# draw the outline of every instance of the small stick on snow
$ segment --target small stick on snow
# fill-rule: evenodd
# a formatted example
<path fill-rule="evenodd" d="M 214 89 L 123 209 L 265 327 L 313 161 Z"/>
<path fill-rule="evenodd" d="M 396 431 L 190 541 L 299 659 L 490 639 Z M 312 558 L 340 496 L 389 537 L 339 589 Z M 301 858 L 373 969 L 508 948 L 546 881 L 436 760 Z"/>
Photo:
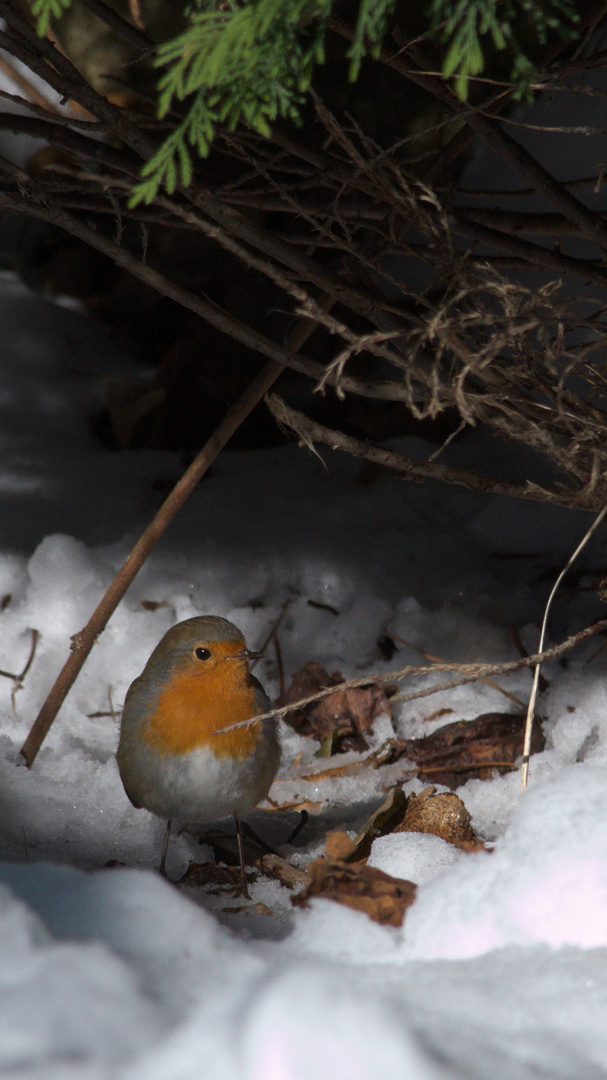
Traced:
<path fill-rule="evenodd" d="M 11 702 L 14 713 L 15 710 L 15 697 L 17 692 L 23 688 L 24 679 L 28 672 L 34 659 L 39 638 L 39 631 L 35 629 L 31 629 L 32 638 L 29 656 L 23 669 L 20 674 L 16 674 L 0 670 L 0 676 L 12 679 L 14 684 L 11 694 Z"/>

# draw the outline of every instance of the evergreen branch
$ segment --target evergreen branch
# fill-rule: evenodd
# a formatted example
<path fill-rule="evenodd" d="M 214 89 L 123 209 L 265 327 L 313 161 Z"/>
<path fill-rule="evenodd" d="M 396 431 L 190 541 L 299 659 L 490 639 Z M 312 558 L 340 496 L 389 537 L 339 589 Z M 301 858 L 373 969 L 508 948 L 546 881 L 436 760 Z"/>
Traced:
<path fill-rule="evenodd" d="M 37 33 L 42 37 L 46 34 L 53 19 L 59 19 L 62 15 L 71 5 L 71 0 L 32 0 L 31 5 L 32 14 L 36 20 Z"/>
<path fill-rule="evenodd" d="M 324 63 L 326 35 L 334 18 L 335 0 L 222 0 L 198 0 L 188 8 L 188 23 L 181 33 L 158 45 L 153 63 L 158 70 L 158 115 L 161 119 L 174 109 L 183 117 L 145 167 L 133 193 L 131 205 L 150 203 L 162 186 L 171 194 L 178 184 L 189 184 L 193 174 L 193 156 L 206 157 L 219 125 L 231 132 L 240 124 L 268 138 L 277 119 L 300 123 L 302 106 L 317 65 Z M 484 70 L 488 43 L 495 51 L 510 54 L 514 97 L 530 96 L 534 65 L 527 54 L 533 41 L 544 43 L 549 31 L 566 40 L 573 36 L 579 17 L 575 0 L 425 0 L 430 33 L 443 44 L 442 76 L 456 76 L 455 89 L 460 100 L 467 97 L 469 80 Z M 347 52 L 349 81 L 357 80 L 364 55 L 378 58 L 396 0 L 358 0 Z M 52 20 L 60 18 L 72 0 L 30 0 L 39 35 L 46 32 Z"/>
<path fill-rule="evenodd" d="M 350 59 L 349 80 L 354 82 L 358 77 L 362 60 L 368 51 L 374 59 L 378 58 L 380 46 L 388 28 L 388 17 L 393 11 L 395 0 L 379 3 L 375 0 L 361 0 L 352 43 L 346 55 Z"/>
<path fill-rule="evenodd" d="M 514 98 L 530 97 L 530 85 L 534 72 L 534 65 L 525 53 L 519 41 L 521 14 L 525 20 L 528 29 L 541 45 L 545 44 L 548 32 L 556 32 L 564 41 L 574 36 L 579 14 L 573 0 L 547 0 L 543 5 L 533 0 L 437 0 L 432 0 L 429 10 L 432 34 L 439 35 L 446 48 L 442 70 L 444 77 L 457 74 L 455 89 L 460 99 L 467 100 L 469 77 L 479 75 L 485 65 L 485 51 L 481 39 L 489 36 L 496 51 L 508 50 L 512 58 L 511 79 L 514 84 Z"/>
<path fill-rule="evenodd" d="M 184 120 L 175 128 L 141 169 L 142 180 L 134 186 L 128 205 L 133 208 L 141 202 L 151 204 L 162 186 L 171 195 L 179 185 L 189 186 L 193 178 L 193 165 L 189 145 L 195 149 L 199 157 L 206 157 L 213 139 L 217 114 L 209 109 L 203 95 L 198 94 Z"/>
<path fill-rule="evenodd" d="M 232 131 L 241 123 L 265 137 L 271 136 L 271 125 L 278 119 L 300 122 L 300 110 L 317 64 L 324 62 L 326 34 L 334 0 L 262 0 L 256 3 L 231 1 L 219 12 L 213 0 L 205 0 L 191 13 L 189 26 L 180 35 L 160 45 L 154 64 L 165 71 L 159 81 L 159 117 L 165 116 L 176 103 L 195 98 L 187 117 L 144 170 L 144 180 L 133 192 L 133 204 L 142 199 L 148 203 L 163 184 L 173 191 L 177 176 L 191 173 L 191 162 L 186 140 L 203 156 L 207 156 L 217 123 Z M 347 54 L 350 60 L 349 79 L 356 79 L 364 52 L 379 48 L 395 0 L 361 0 L 353 39 Z"/>

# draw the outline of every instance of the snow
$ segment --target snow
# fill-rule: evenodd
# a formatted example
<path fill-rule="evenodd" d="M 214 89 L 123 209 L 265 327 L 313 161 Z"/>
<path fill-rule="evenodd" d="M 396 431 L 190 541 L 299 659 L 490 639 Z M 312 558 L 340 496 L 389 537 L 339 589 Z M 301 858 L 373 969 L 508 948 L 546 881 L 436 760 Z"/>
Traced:
<path fill-rule="evenodd" d="M 68 304 L 57 305 L 30 294 L 8 273 L 0 278 L 1 351 L 0 584 L 0 674 L 0 1076 L 22 1080 L 115 1080 L 443 1080 L 598 1080 L 607 1076 L 607 653 L 598 637 L 544 670 L 550 686 L 540 701 L 547 748 L 532 759 L 530 787 L 523 797 L 518 773 L 467 782 L 458 791 L 492 851 L 464 854 L 430 834 L 399 833 L 374 840 L 369 864 L 419 885 L 402 928 L 376 925 L 363 914 L 322 899 L 295 909 L 288 889 L 261 875 L 251 887 L 251 904 L 205 888 L 164 881 L 156 874 L 164 823 L 129 805 L 115 764 L 119 711 L 128 687 L 169 625 L 196 614 L 217 613 L 236 622 L 256 649 L 282 613 L 280 641 L 287 677 L 312 658 L 347 677 L 424 662 L 416 650 L 459 661 L 514 659 L 510 624 L 533 649 L 550 584 L 590 522 L 584 514 L 429 484 L 407 484 L 386 474 L 363 486 L 357 462 L 323 450 L 325 464 L 293 445 L 252 453 L 224 452 L 147 563 L 100 638 L 30 771 L 22 765 L 18 749 L 68 653 L 70 636 L 81 629 L 160 499 L 153 483 L 177 478 L 181 468 L 177 454 L 102 452 L 89 432 L 86 418 L 101 402 L 103 378 L 133 372 L 117 341 Z M 313 805 L 308 822 L 293 844 L 286 843 L 299 815 L 262 806 L 250 817 L 254 829 L 294 864 L 302 867 L 322 853 L 327 830 L 339 827 L 354 836 L 401 774 L 399 764 L 322 778 L 327 766 L 359 761 L 357 754 L 317 760 L 315 744 L 284 728 L 282 768 L 270 793 L 274 802 Z M 518 707 L 495 688 L 479 682 L 405 704 L 375 723 L 372 749 L 390 737 L 426 735 L 445 723 Z M 556 641 L 605 614 L 592 585 L 605 571 L 607 532 L 602 528 L 581 557 L 577 587 L 565 584 L 554 605 L 549 634 Z M 481 457 L 487 474 L 509 472 L 540 482 L 547 471 L 533 457 L 479 431 L 470 431 L 447 448 L 441 460 L 466 467 Z M 213 849 L 185 831 L 170 844 L 168 875 L 177 883 L 191 862 L 210 861 Z M 272 696 L 278 692 L 278 666 L 271 646 L 256 672 Z M 524 703 L 529 693 L 530 673 L 521 671 L 500 683 Z M 437 448 L 419 439 L 406 439 L 402 451 L 422 458 Z M 382 659 L 376 640 L 387 631 L 399 648 L 390 662 Z M 491 163 L 478 157 L 468 185 L 487 183 Z M 32 665 L 21 682 L 34 632 L 39 636 Z M 408 779 L 406 793 L 422 791 L 422 779 Z M 405 692 L 428 684 L 411 677 Z"/>
<path fill-rule="evenodd" d="M 109 454 L 97 448 L 84 420 L 98 392 L 98 371 L 89 366 L 86 393 L 70 398 L 70 379 L 83 357 L 107 348 L 119 368 L 119 347 L 77 311 L 48 305 L 5 276 L 1 283 L 7 454 L 38 480 L 4 492 L 0 593 L 11 597 L 0 614 L 0 669 L 19 675 L 29 658 L 34 628 L 39 636 L 33 662 L 23 681 L 0 677 L 2 829 L 0 839 L 0 1076 L 26 1078 L 152 1080 L 304 1080 L 380 1076 L 426 1080 L 600 1077 L 607 1071 L 605 951 L 607 947 L 607 657 L 594 638 L 563 662 L 546 665 L 549 688 L 540 701 L 548 746 L 533 759 L 530 789 L 521 797 L 518 773 L 467 783 L 459 790 L 479 834 L 495 843 L 491 852 L 466 855 L 431 834 L 398 833 L 375 840 L 369 864 L 420 885 L 402 929 L 378 926 L 363 914 L 322 899 L 294 909 L 287 888 L 260 875 L 248 904 L 205 888 L 163 881 L 156 873 L 164 823 L 134 809 L 124 795 L 114 758 L 120 709 L 126 690 L 167 628 L 179 619 L 210 611 L 231 618 L 258 647 L 283 609 L 280 639 L 287 676 L 312 658 L 348 676 L 423 662 L 417 650 L 460 661 L 514 658 L 507 626 L 516 622 L 529 646 L 534 646 L 551 575 L 580 538 L 586 516 L 424 485 L 407 486 L 386 475 L 363 488 L 352 460 L 325 455 L 327 469 L 295 446 L 222 456 L 142 571 L 95 647 L 30 772 L 20 764 L 19 748 L 65 657 L 70 636 L 82 627 L 155 505 L 151 492 L 156 476 L 178 475 L 176 454 Z M 327 830 L 339 826 L 354 835 L 399 776 L 399 765 L 322 778 L 327 766 L 359 760 L 353 752 L 328 761 L 314 757 L 316 745 L 284 727 L 283 766 L 270 793 L 275 802 L 317 804 L 294 846 L 286 841 L 298 819 L 293 811 L 256 810 L 250 824 L 282 854 L 301 867 L 322 853 Z M 406 704 L 375 723 L 372 749 L 393 735 L 423 735 L 448 722 L 517 706 L 492 686 L 477 683 Z M 561 594 L 550 633 L 558 638 L 603 614 L 590 587 Z M 168 874 L 176 882 L 194 861 L 212 860 L 212 849 L 184 831 L 170 845 Z M 51 382 L 62 363 L 72 431 L 48 420 Z M 582 558 L 589 582 L 605 557 L 606 534 L 600 531 Z M 473 431 L 451 455 L 472 456 L 484 440 L 488 461 L 496 441 Z M 279 687 L 272 648 L 256 671 L 272 695 Z M 531 683 L 528 671 L 521 671 L 501 684 L 524 702 Z M 387 630 L 399 648 L 390 662 L 381 658 L 376 639 Z M 35 394 L 25 394 L 14 359 L 24 357 Z M 408 439 L 408 449 L 428 453 L 431 445 Z M 55 338 L 50 360 L 44 349 L 50 325 Z M 423 780 L 408 779 L 406 792 L 423 790 Z M 331 605 L 339 614 L 308 605 L 309 599 Z M 419 676 L 404 683 L 405 690 L 423 686 Z"/>
<path fill-rule="evenodd" d="M 460 857 L 457 848 L 435 835 L 411 832 L 389 834 L 374 840 L 368 865 L 376 868 L 395 877 L 411 881 L 420 885 L 431 879 L 449 865 Z"/>

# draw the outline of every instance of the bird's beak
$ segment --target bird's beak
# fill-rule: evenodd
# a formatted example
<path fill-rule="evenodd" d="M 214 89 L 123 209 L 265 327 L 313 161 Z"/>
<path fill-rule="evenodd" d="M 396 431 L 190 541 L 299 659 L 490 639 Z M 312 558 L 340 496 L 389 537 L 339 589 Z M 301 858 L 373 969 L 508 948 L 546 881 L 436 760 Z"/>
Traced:
<path fill-rule="evenodd" d="M 246 648 L 241 650 L 237 653 L 232 656 L 231 659 L 236 660 L 248 660 L 248 661 L 261 659 L 264 655 L 262 653 L 251 650 Z"/>

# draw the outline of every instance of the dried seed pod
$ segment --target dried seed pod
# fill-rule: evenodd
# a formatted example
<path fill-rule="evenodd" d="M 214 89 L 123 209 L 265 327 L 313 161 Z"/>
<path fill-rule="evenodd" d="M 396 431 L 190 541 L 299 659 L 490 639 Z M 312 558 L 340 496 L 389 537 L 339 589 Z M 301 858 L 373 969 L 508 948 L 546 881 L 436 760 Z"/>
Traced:
<path fill-rule="evenodd" d="M 453 793 L 436 794 L 436 787 L 428 787 L 417 796 L 410 795 L 403 821 L 394 831 L 409 831 L 435 834 L 450 843 L 457 845 L 468 843 L 478 840 L 472 828 L 471 817 L 463 801 Z"/>

